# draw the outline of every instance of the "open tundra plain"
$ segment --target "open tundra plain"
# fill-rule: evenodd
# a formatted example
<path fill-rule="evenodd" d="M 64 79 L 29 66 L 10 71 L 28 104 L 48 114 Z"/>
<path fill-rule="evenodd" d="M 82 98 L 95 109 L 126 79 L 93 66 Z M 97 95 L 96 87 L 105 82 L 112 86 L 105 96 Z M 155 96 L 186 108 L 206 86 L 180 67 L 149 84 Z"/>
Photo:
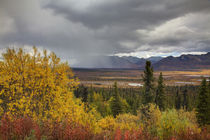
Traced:
<path fill-rule="evenodd" d="M 111 87 L 116 80 L 118 82 L 118 86 L 127 88 L 128 87 L 140 87 L 143 85 L 142 76 L 143 72 L 142 70 L 122 69 L 73 69 L 73 70 L 75 74 L 79 79 L 81 84 L 83 84 L 87 86 L 100 87 Z M 199 85 L 201 81 L 202 77 L 209 78 L 210 78 L 210 69 L 198 69 L 196 70 L 192 69 L 194 70 L 176 71 L 162 71 L 165 82 L 165 84 L 171 86 L 192 85 Z M 155 71 L 154 75 L 156 79 L 161 71 Z"/>

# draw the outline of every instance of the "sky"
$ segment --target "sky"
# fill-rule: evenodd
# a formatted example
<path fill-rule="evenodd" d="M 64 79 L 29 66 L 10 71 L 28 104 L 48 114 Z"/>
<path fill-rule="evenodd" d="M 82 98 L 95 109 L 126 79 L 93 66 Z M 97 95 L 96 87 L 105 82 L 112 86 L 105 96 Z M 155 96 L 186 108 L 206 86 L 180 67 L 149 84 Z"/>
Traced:
<path fill-rule="evenodd" d="M 54 51 L 58 56 L 67 61 L 73 66 L 82 65 L 83 60 L 87 63 L 94 63 L 96 57 L 104 56 L 108 55 L 144 57 L 145 58 L 153 56 L 167 56 L 171 55 L 178 56 L 182 54 L 202 54 L 206 52 L 210 52 L 210 0 L 0 0 L 0 47 L 2 51 L 7 47 L 22 47 L 29 48 L 32 46 L 36 46 L 41 49 L 46 49 L 50 51 Z"/>

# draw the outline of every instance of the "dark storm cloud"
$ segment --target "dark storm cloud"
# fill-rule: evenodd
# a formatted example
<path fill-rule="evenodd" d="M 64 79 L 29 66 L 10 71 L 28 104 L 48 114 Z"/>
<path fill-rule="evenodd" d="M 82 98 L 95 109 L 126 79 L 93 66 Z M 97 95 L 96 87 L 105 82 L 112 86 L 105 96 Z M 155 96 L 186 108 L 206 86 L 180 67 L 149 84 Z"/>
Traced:
<path fill-rule="evenodd" d="M 126 54 L 138 52 L 144 52 L 148 51 L 148 55 L 157 55 L 163 53 L 170 54 L 174 52 L 203 52 L 210 51 L 210 1 L 206 0 L 133 0 L 45 0 L 19 0 L 18 2 L 14 0 L 0 0 L 0 28 L 0 48 L 13 44 L 24 45 L 36 45 L 54 51 L 60 56 L 67 60 L 74 58 L 78 61 L 85 59 L 87 61 L 94 63 L 96 56 L 93 60 L 90 56 L 94 56 L 120 54 Z M 139 57 L 145 57 L 144 53 L 140 53 Z"/>
<path fill-rule="evenodd" d="M 63 0 L 59 1 L 55 0 L 51 0 L 43 7 L 53 9 L 56 14 L 61 14 L 70 20 L 75 22 L 79 22 L 91 28 L 100 28 L 104 26 L 126 26 L 132 29 L 139 28 L 144 28 L 148 26 L 155 25 L 159 23 L 164 22 L 167 20 L 181 16 L 191 12 L 210 11 L 210 5 L 209 1 L 205 0 L 197 1 L 199 0 L 178 0 L 174 1 L 168 0 L 126 0 L 114 0 L 110 1 L 98 0 L 97 2 L 89 3 L 92 1 L 88 0 L 86 1 L 78 0 L 78 2 L 72 1 Z"/>

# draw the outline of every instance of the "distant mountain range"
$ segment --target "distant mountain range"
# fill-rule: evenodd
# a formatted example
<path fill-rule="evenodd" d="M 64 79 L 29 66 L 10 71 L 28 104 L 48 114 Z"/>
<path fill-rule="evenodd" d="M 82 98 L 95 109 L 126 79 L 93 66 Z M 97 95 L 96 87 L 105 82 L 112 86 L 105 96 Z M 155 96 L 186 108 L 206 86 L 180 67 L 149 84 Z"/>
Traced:
<path fill-rule="evenodd" d="M 129 61 L 129 62 L 134 64 L 136 68 L 141 68 L 139 69 L 144 68 L 146 61 L 148 60 L 152 62 L 152 64 L 154 64 L 161 60 L 162 59 L 164 58 L 162 57 L 151 57 L 146 59 L 144 58 L 133 57 L 131 56 L 127 57 L 123 56 L 125 57 L 119 57 L 119 58 Z"/>
<path fill-rule="evenodd" d="M 210 69 L 210 52 L 206 53 L 208 54 L 196 55 L 181 55 L 180 57 L 176 57 L 170 56 L 160 60 L 153 65 L 155 69 L 162 70 L 179 70 L 196 69 Z"/>
<path fill-rule="evenodd" d="M 151 61 L 154 68 L 154 69 L 159 70 L 178 70 L 197 69 L 202 69 L 200 68 L 210 69 L 210 51 L 209 53 L 200 55 L 182 55 L 179 57 L 175 57 L 171 56 L 163 58 L 164 57 L 151 57 L 146 59 L 142 58 L 135 57 L 129 56 L 117 57 L 119 56 L 106 56 L 98 57 L 94 59 L 94 63 L 92 65 L 88 65 L 88 68 L 105 68 L 124 69 L 144 69 L 145 63 L 147 60 Z"/>
<path fill-rule="evenodd" d="M 89 57 L 78 64 L 78 66 L 82 66 L 84 68 L 104 68 L 121 69 L 140 69 L 144 67 L 146 61 L 149 60 L 153 63 L 157 63 L 156 62 L 162 59 L 162 57 L 152 57 L 147 59 L 135 57 L 130 56 L 128 57 L 122 56 L 124 57 L 114 56 L 102 56 L 98 57 L 98 56 L 96 57 Z"/>

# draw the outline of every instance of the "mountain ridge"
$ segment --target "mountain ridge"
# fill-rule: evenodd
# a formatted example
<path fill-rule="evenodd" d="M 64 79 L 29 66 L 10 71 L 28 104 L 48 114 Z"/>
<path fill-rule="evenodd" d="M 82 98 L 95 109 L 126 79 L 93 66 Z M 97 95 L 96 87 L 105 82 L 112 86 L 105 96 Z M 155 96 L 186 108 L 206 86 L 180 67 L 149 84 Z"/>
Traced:
<path fill-rule="evenodd" d="M 123 57 L 115 56 L 104 56 L 93 58 L 94 62 L 92 65 L 83 65 L 84 67 L 82 68 L 102 68 L 121 69 L 140 69 L 140 70 L 144 69 L 145 63 L 147 60 L 151 61 L 152 65 L 155 70 L 178 70 L 197 69 L 201 69 L 205 68 L 206 69 L 210 69 L 210 52 L 208 52 L 208 53 L 200 55 L 185 54 L 178 57 L 170 56 L 164 58 L 162 57 L 157 56 L 157 57 L 144 58 L 140 58 L 131 56 L 121 56 Z M 83 62 L 83 64 L 88 64 L 88 62 Z"/>
<path fill-rule="evenodd" d="M 154 69 L 161 70 L 180 70 L 195 69 L 199 69 L 203 68 L 210 69 L 210 52 L 207 52 L 209 53 L 199 55 L 195 55 L 189 54 L 182 55 L 178 57 L 176 57 L 170 56 L 162 59 L 153 65 Z"/>

